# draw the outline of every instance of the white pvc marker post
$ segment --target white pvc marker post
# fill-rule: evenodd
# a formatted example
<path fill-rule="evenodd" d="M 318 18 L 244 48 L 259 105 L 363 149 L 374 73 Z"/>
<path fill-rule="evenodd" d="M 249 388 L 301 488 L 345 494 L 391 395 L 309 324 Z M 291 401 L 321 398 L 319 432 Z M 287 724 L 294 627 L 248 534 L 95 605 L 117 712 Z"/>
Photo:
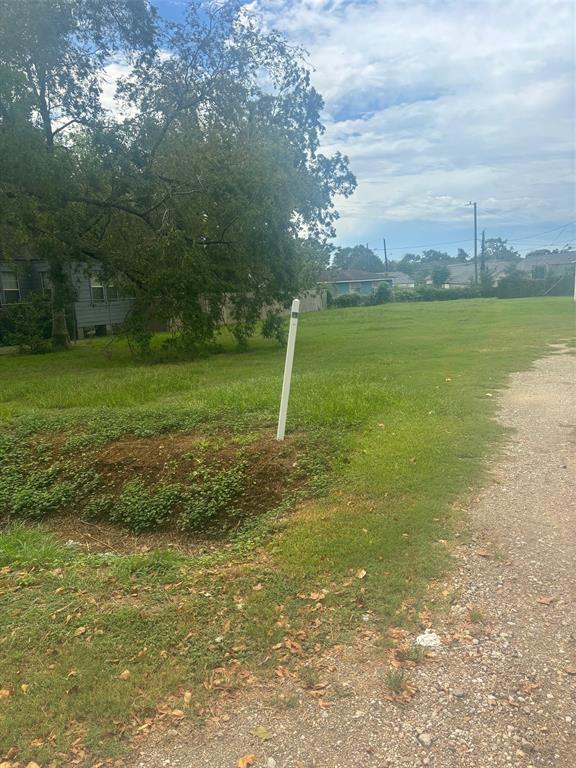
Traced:
<path fill-rule="evenodd" d="M 278 424 L 277 433 L 277 441 L 284 441 L 287 412 L 290 390 L 292 370 L 300 303 L 298 299 L 294 299 L 292 303 L 288 338 L 284 374 Z"/>

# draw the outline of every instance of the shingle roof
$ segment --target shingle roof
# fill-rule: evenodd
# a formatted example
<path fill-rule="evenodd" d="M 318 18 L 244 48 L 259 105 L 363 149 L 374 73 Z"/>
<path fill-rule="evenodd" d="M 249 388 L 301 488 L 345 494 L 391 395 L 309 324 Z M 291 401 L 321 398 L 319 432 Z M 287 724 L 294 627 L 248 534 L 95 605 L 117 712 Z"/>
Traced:
<path fill-rule="evenodd" d="M 325 272 L 321 278 L 321 282 L 329 283 L 342 282 L 377 281 L 392 278 L 399 280 L 403 280 L 407 282 L 413 282 L 412 278 L 405 274 L 398 271 L 380 272 L 376 273 L 357 270 L 331 270 Z"/>
<path fill-rule="evenodd" d="M 545 254 L 535 254 L 526 256 L 525 263 L 531 266 L 546 265 L 550 266 L 557 265 L 563 265 L 576 262 L 576 251 L 564 251 L 564 252 Z"/>

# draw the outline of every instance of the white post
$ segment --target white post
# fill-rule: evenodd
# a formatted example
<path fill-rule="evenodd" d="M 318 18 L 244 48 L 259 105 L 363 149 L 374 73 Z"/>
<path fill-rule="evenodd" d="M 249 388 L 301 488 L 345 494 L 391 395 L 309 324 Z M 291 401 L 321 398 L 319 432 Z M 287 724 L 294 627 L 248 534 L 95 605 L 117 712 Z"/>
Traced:
<path fill-rule="evenodd" d="M 295 345 L 300 303 L 298 299 L 294 299 L 292 303 L 288 338 L 284 374 L 278 424 L 277 433 L 277 441 L 283 441 L 284 439 L 287 413 Z"/>
<path fill-rule="evenodd" d="M 576 260 L 572 263 L 574 263 L 574 293 L 573 297 L 575 303 L 576 301 Z"/>

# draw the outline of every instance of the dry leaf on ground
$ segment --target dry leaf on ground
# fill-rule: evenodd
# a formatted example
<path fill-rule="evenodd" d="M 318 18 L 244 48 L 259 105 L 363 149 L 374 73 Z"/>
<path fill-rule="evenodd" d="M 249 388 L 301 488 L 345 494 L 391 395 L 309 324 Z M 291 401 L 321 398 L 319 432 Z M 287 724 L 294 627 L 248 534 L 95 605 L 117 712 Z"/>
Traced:
<path fill-rule="evenodd" d="M 248 754 L 238 759 L 237 768 L 247 768 L 255 763 L 256 757 L 254 754 Z"/>

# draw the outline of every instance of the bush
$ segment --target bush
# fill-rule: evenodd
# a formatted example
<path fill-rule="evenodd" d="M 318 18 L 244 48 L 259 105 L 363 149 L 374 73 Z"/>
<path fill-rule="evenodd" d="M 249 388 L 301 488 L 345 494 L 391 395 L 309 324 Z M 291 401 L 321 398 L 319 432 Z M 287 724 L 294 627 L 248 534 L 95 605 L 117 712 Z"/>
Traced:
<path fill-rule="evenodd" d="M 24 352 L 36 354 L 50 351 L 51 323 L 51 308 L 49 298 L 40 294 L 30 294 L 25 302 L 9 305 L 0 311 L 0 345 L 10 345 L 17 346 L 20 352 Z"/>
<path fill-rule="evenodd" d="M 416 295 L 414 289 L 408 288 L 394 288 L 393 293 L 393 300 L 398 302 L 416 301 Z"/>
<path fill-rule="evenodd" d="M 423 301 L 441 301 L 463 299 L 476 298 L 480 297 L 480 290 L 475 286 L 456 288 L 438 288 L 430 286 L 420 286 L 415 289 L 416 300 Z"/>
<path fill-rule="evenodd" d="M 355 307 L 360 306 L 363 302 L 362 298 L 359 294 L 355 293 L 348 293 L 337 296 L 334 300 L 333 306 L 339 308 Z"/>
<path fill-rule="evenodd" d="M 481 295 L 480 289 L 475 286 L 456 288 L 438 288 L 426 285 L 421 285 L 413 289 L 395 288 L 393 292 L 393 300 L 398 302 L 415 301 L 442 301 L 475 298 L 479 298 Z"/>
<path fill-rule="evenodd" d="M 370 303 L 378 305 L 390 302 L 394 299 L 392 288 L 389 283 L 383 282 L 378 287 L 371 298 Z"/>
<path fill-rule="evenodd" d="M 572 295 L 574 277 L 569 274 L 564 275 L 560 277 L 552 275 L 545 278 L 532 278 L 524 272 L 520 270 L 514 270 L 501 279 L 496 289 L 496 296 L 499 298 L 516 298 L 548 295 L 555 296 L 563 296 Z"/>

